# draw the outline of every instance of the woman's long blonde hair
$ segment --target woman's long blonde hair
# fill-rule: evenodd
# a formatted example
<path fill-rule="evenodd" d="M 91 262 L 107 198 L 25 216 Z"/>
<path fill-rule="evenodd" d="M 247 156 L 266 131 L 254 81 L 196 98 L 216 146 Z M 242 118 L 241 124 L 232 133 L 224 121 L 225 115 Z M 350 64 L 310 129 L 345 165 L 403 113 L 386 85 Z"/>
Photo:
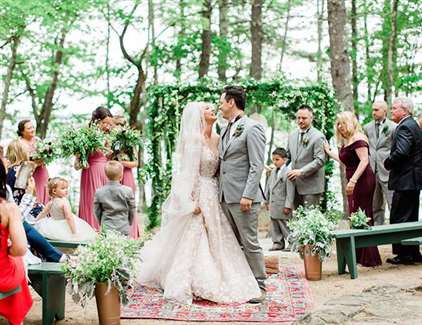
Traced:
<path fill-rule="evenodd" d="M 27 151 L 25 149 L 22 143 L 18 140 L 14 140 L 8 145 L 7 149 L 6 156 L 12 166 L 20 165 L 23 161 L 29 161 L 29 155 Z"/>
<path fill-rule="evenodd" d="M 362 132 L 362 128 L 355 115 L 355 114 L 349 111 L 344 111 L 342 112 L 337 114 L 337 116 L 335 126 L 335 130 L 337 142 L 339 144 L 345 144 L 347 140 L 354 136 L 356 134 L 360 132 Z M 338 128 L 339 123 L 340 124 L 344 125 L 345 133 L 345 135 L 342 135 L 338 129 Z"/>

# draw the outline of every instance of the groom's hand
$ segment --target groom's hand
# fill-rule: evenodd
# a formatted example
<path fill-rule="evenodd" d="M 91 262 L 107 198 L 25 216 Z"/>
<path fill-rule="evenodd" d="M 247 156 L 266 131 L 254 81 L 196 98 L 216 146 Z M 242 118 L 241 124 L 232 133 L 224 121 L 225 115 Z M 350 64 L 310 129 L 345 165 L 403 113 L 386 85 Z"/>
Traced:
<path fill-rule="evenodd" d="M 246 212 L 250 210 L 252 206 L 253 200 L 246 198 L 242 197 L 240 201 L 240 209 L 242 212 Z"/>
<path fill-rule="evenodd" d="M 299 177 L 303 174 L 302 173 L 300 169 L 295 169 L 290 171 L 289 171 L 287 175 L 289 180 L 293 181 L 294 180 L 298 177 Z"/>

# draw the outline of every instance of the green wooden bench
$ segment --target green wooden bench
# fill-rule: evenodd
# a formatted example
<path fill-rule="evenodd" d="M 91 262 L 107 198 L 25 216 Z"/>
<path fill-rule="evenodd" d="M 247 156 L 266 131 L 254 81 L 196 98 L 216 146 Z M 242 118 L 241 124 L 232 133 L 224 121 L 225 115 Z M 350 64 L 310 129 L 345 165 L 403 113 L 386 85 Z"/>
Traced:
<path fill-rule="evenodd" d="M 55 319 L 58 320 L 63 320 L 65 313 L 65 280 L 64 273 L 61 268 L 62 264 L 60 263 L 44 262 L 40 264 L 29 265 L 28 270 L 31 285 L 34 289 L 42 298 L 42 325 L 51 325 Z"/>
<path fill-rule="evenodd" d="M 336 240 L 337 259 L 338 269 L 338 274 L 342 274 L 346 273 L 346 264 L 352 280 L 358 277 L 356 261 L 356 248 L 360 248 L 374 246 L 389 244 L 402 243 L 403 240 L 411 239 L 422 236 L 422 222 L 409 222 L 405 223 L 388 225 L 374 226 L 369 229 L 360 230 L 356 229 L 342 230 L 335 231 L 334 233 Z"/>
<path fill-rule="evenodd" d="M 401 241 L 401 244 L 406 246 L 409 245 L 422 245 L 422 237 L 415 237 L 417 238 L 406 239 Z"/>
<path fill-rule="evenodd" d="M 48 241 L 51 245 L 55 247 L 66 248 L 74 249 L 78 247 L 80 245 L 85 245 L 88 243 L 86 242 L 70 241 L 52 240 L 48 240 Z"/>

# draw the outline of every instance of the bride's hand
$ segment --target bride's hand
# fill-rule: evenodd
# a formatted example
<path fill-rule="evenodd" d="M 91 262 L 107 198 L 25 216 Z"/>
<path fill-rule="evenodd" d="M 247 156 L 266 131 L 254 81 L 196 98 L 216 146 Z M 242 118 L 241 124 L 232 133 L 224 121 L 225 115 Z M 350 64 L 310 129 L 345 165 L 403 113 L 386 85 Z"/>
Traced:
<path fill-rule="evenodd" d="M 199 215 L 201 213 L 201 209 L 198 207 L 196 207 L 193 212 L 194 215 Z"/>

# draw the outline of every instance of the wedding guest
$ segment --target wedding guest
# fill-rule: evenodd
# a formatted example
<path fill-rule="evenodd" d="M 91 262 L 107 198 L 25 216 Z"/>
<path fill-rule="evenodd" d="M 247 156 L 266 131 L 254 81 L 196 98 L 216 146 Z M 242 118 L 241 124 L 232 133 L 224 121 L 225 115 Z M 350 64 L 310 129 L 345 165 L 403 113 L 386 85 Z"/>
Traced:
<path fill-rule="evenodd" d="M 418 221 L 419 207 L 419 197 L 422 186 L 422 131 L 412 116 L 413 110 L 413 104 L 411 100 L 406 98 L 398 98 L 393 101 L 392 108 L 392 119 L 398 124 L 395 132 L 393 138 L 391 150 L 389 157 L 384 162 L 385 168 L 390 171 L 389 180 L 389 189 L 394 190 L 390 218 L 390 224 Z M 419 245 L 409 246 L 404 246 L 400 244 L 393 244 L 393 254 L 397 255 L 393 258 L 387 259 L 387 262 L 393 264 L 412 264 L 415 262 L 422 262 L 422 257 L 420 252 Z"/>
<path fill-rule="evenodd" d="M 45 204 L 49 201 L 48 195 L 47 184 L 49 176 L 47 168 L 43 161 L 35 161 L 36 164 L 36 168 L 33 174 L 36 186 L 36 193 L 37 201 Z M 23 120 L 18 123 L 18 128 L 17 132 L 20 141 L 23 145 L 25 149 L 28 153 L 29 157 L 36 151 L 36 144 L 39 139 L 35 135 L 35 128 L 30 120 Z"/>
<path fill-rule="evenodd" d="M 349 209 L 350 214 L 356 212 L 360 209 L 364 212 L 369 219 L 368 225 L 374 225 L 373 214 L 373 198 L 375 187 L 375 176 L 369 164 L 369 146 L 367 137 L 364 135 L 355 115 L 352 112 L 346 111 L 337 115 L 336 126 L 336 132 L 337 142 L 340 147 L 339 153 L 330 150 L 328 142 L 324 142 L 324 148 L 327 154 L 332 158 L 345 165 L 346 169 L 346 178 L 348 182 L 346 187 Z M 377 247 L 357 248 L 357 262 L 363 266 L 371 267 L 383 264 Z"/>
<path fill-rule="evenodd" d="M 324 191 L 325 181 L 325 172 L 324 168 L 325 158 L 325 154 L 323 148 L 323 144 L 325 137 L 321 132 L 312 126 L 313 118 L 313 109 L 305 104 L 299 107 L 296 115 L 298 128 L 289 134 L 288 141 L 288 149 L 291 159 L 291 169 L 288 173 L 288 179 L 294 182 L 296 191 L 295 196 L 295 208 L 299 205 L 318 205 Z"/>
<path fill-rule="evenodd" d="M 138 167 L 138 160 L 136 159 L 131 161 L 120 161 L 124 168 L 123 173 L 123 177 L 121 181 L 121 184 L 125 185 L 131 188 L 135 197 L 136 194 L 136 184 L 135 179 L 133 173 L 133 169 Z M 140 231 L 139 226 L 138 217 L 135 213 L 132 223 L 130 227 L 129 236 L 134 239 L 139 238 Z M 120 115 L 114 116 L 115 120 L 115 126 L 122 128 L 126 126 L 127 122 L 122 111 L 117 113 Z M 133 157 L 136 157 L 137 153 L 133 148 Z"/>
<path fill-rule="evenodd" d="M 94 203 L 94 208 L 95 214 L 102 228 L 106 230 L 112 230 L 127 236 L 129 236 L 130 226 L 133 222 L 136 210 L 135 199 L 131 188 L 120 183 L 123 177 L 123 166 L 120 162 L 114 161 L 110 161 L 106 163 L 105 169 L 105 173 L 109 181 L 106 185 L 98 189 L 95 194 Z"/>
<path fill-rule="evenodd" d="M 21 222 L 19 210 L 15 204 L 7 202 L 6 173 L 6 168 L 0 159 L 0 316 L 5 317 L 8 322 L 13 325 L 21 324 L 32 305 L 32 298 L 29 290 L 22 256 L 25 255 L 27 248 L 27 241 L 24 229 Z"/>
<path fill-rule="evenodd" d="M 36 229 L 45 237 L 53 240 L 76 241 L 87 241 L 94 240 L 96 236 L 96 232 L 91 228 L 89 224 L 72 213 L 70 204 L 67 198 L 69 184 L 67 180 L 61 177 L 53 177 L 48 183 L 49 195 L 51 199 L 37 218 Z M 46 217 L 48 213 L 49 217 Z"/>
<path fill-rule="evenodd" d="M 267 182 L 266 191 L 266 206 L 270 213 L 272 228 L 271 236 L 273 244 L 269 251 L 285 250 L 286 245 L 285 241 L 287 240 L 289 233 L 287 222 L 291 216 L 291 209 L 293 205 L 294 195 L 294 187 L 291 181 L 288 180 L 287 173 L 289 171 L 289 167 L 286 163 L 288 159 L 287 151 L 283 148 L 276 148 L 272 154 L 272 160 L 275 167 L 272 171 Z"/>
<path fill-rule="evenodd" d="M 28 154 L 21 144 L 19 140 L 14 140 L 8 146 L 6 155 L 10 162 L 7 172 L 7 183 L 10 194 L 9 201 L 13 200 L 18 206 L 20 210 L 24 229 L 31 249 L 33 250 L 49 262 L 62 262 L 68 257 L 58 250 L 49 243 L 31 224 L 35 222 L 37 216 L 42 211 L 43 205 L 37 202 L 35 196 L 35 183 L 32 177 L 30 178 L 26 189 L 15 189 L 16 173 L 22 162 L 28 160 Z"/>
<path fill-rule="evenodd" d="M 390 212 L 393 192 L 388 189 L 388 183 L 389 173 L 384 166 L 384 160 L 389 156 L 391 147 L 392 135 L 397 124 L 387 118 L 387 103 L 383 101 L 376 101 L 372 107 L 372 111 L 373 121 L 372 121 L 364 126 L 364 131 L 369 141 L 370 164 L 376 179 L 376 183 L 373 201 L 374 225 L 382 225 L 385 221 L 385 204 L 387 203 Z"/>
<path fill-rule="evenodd" d="M 88 222 L 95 230 L 99 230 L 99 225 L 93 210 L 93 203 L 95 191 L 99 188 L 106 184 L 107 180 L 104 170 L 105 165 L 107 161 L 107 157 L 100 149 L 95 152 L 90 154 L 88 158 L 88 166 L 89 167 L 82 169 L 80 188 L 79 217 Z M 93 111 L 90 123 L 89 122 L 90 127 L 97 126 L 103 133 L 109 133 L 113 125 L 113 119 L 112 115 L 108 109 L 100 106 Z M 75 164 L 75 169 L 80 169 L 79 157 L 76 157 Z"/>

